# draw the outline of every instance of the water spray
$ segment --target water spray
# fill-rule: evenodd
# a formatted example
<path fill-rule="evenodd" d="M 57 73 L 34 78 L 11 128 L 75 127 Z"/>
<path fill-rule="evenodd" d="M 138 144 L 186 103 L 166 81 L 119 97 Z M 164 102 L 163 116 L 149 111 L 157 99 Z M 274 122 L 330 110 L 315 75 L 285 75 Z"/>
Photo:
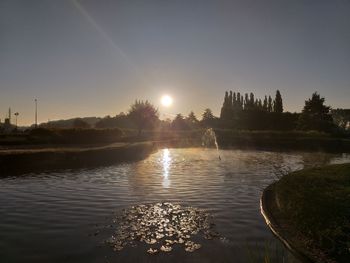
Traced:
<path fill-rule="evenodd" d="M 208 147 L 208 146 L 212 146 L 214 144 L 217 151 L 218 157 L 220 161 L 221 159 L 221 157 L 219 153 L 219 149 L 215 132 L 214 131 L 212 128 L 208 128 L 205 132 L 203 136 L 202 137 L 202 145 Z"/>

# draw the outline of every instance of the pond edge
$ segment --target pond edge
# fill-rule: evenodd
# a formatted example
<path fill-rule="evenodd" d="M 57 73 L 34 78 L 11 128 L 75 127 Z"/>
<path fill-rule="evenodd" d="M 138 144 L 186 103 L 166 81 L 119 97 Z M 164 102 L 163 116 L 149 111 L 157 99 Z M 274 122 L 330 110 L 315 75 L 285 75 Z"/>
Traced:
<path fill-rule="evenodd" d="M 275 201 L 275 194 L 274 190 L 276 182 L 264 189 L 264 190 L 260 199 L 260 210 L 263 217 L 267 225 L 272 232 L 283 244 L 290 252 L 302 262 L 309 263 L 318 262 L 303 251 L 300 251 L 295 243 L 289 238 L 288 238 L 286 233 L 283 233 L 283 230 L 278 222 L 274 216 L 271 210 Z"/>

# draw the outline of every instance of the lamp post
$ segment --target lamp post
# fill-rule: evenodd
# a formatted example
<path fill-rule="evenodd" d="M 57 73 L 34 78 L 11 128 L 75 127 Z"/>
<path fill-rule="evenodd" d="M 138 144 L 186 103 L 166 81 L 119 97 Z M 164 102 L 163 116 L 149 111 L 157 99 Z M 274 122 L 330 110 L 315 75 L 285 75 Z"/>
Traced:
<path fill-rule="evenodd" d="M 35 99 L 35 128 L 37 128 L 37 99 Z"/>
<path fill-rule="evenodd" d="M 17 131 L 18 125 L 17 121 L 19 113 L 17 111 L 15 114 L 14 112 L 15 117 L 15 121 L 16 129 Z"/>

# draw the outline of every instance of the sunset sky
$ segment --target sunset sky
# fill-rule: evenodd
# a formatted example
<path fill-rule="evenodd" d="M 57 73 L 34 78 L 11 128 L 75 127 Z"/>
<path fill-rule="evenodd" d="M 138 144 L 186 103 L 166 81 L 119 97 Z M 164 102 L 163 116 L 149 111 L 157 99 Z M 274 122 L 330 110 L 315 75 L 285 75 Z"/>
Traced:
<path fill-rule="evenodd" d="M 304 0 L 271 0 L 265 1 L 235 0 L 182 0 L 137 1 L 129 0 L 62 0 L 58 1 L 42 0 L 0 0 L 0 119 L 3 120 L 9 106 L 20 113 L 19 125 L 27 125 L 34 122 L 34 98 L 39 100 L 39 122 L 76 117 L 114 115 L 122 111 L 126 112 L 134 99 L 147 99 L 159 108 L 161 117 L 171 116 L 177 113 L 188 114 L 192 109 L 199 116 L 207 106 L 218 116 L 225 90 L 252 92 L 259 97 L 269 94 L 274 95 L 276 89 L 281 90 L 286 111 L 300 111 L 306 99 L 315 91 L 319 91 L 326 99 L 326 103 L 336 108 L 350 108 L 350 0 Z M 166 108 L 160 105 L 160 97 L 167 93 L 173 97 L 173 106 Z"/>

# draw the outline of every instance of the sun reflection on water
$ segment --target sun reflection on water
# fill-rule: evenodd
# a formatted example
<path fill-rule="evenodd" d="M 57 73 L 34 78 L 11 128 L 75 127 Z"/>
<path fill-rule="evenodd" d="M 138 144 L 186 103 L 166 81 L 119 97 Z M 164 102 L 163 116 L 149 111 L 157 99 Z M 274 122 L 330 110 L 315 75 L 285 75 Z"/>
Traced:
<path fill-rule="evenodd" d="M 169 170 L 172 158 L 171 160 L 171 158 L 169 149 L 163 149 L 162 157 L 161 162 L 162 160 L 163 170 L 163 180 L 162 184 L 164 188 L 166 188 L 170 187 Z"/>

